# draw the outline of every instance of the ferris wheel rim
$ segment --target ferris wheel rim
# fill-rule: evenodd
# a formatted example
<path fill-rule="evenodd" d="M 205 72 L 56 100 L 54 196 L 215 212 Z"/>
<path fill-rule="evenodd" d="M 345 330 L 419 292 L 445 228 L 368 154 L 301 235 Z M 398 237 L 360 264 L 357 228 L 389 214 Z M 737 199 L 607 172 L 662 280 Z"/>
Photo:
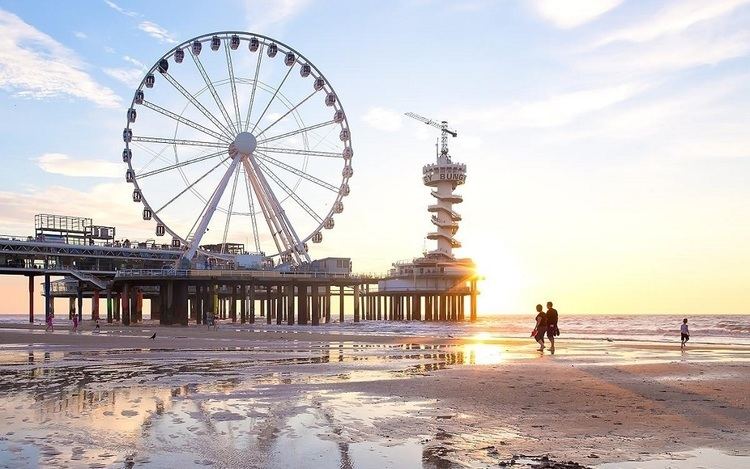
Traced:
<path fill-rule="evenodd" d="M 235 35 L 239 37 L 241 41 L 249 41 L 253 38 L 260 40 L 265 47 L 273 43 L 279 48 L 279 52 L 286 53 L 291 52 L 295 54 L 297 58 L 293 64 L 289 66 L 289 74 L 297 63 L 307 65 L 311 68 L 310 75 L 314 78 L 320 78 L 324 81 L 321 90 L 328 93 L 333 93 L 337 98 L 332 106 L 334 110 L 339 111 L 344 115 L 341 121 L 336 121 L 342 130 L 347 129 L 347 139 L 341 139 L 345 151 L 353 149 L 350 127 L 347 114 L 341 101 L 333 86 L 319 68 L 302 53 L 285 43 L 269 36 L 257 33 L 246 31 L 227 30 L 207 33 L 190 38 L 178 44 L 156 60 L 146 72 L 138 85 L 131 101 L 129 109 L 134 109 L 136 105 L 136 95 L 139 91 L 143 91 L 147 78 L 151 75 L 157 76 L 155 72 L 159 72 L 159 65 L 161 61 L 173 58 L 177 51 L 189 47 L 196 42 L 211 42 L 215 36 L 221 38 L 225 48 L 229 48 L 229 42 Z M 317 216 L 320 220 L 314 228 L 304 237 L 298 238 L 299 243 L 295 248 L 304 245 L 307 251 L 307 244 L 316 234 L 321 233 L 326 227 L 326 223 L 329 219 L 333 219 L 334 214 L 339 213 L 336 208 L 348 193 L 348 183 L 352 176 L 342 171 L 342 175 L 335 198 L 325 216 Z M 151 216 L 165 231 L 171 235 L 173 240 L 179 240 L 182 248 L 190 244 L 188 239 L 192 233 L 188 233 L 188 236 L 184 236 L 171 228 L 148 201 L 140 185 L 132 163 L 132 158 L 127 161 L 128 168 L 134 175 L 132 182 L 135 189 L 140 192 L 140 201 L 144 208 L 151 210 Z M 264 252 L 267 257 L 280 257 L 291 253 L 293 249 L 288 249 L 268 255 Z M 344 168 L 351 168 L 351 156 L 344 158 Z M 237 77 L 231 77 L 218 80 L 224 84 L 230 83 L 232 80 L 237 81 Z M 216 143 L 215 148 L 222 148 L 219 144 L 231 140 L 230 135 L 224 134 L 226 139 Z M 253 82 L 254 91 L 258 86 L 259 81 L 240 77 L 244 81 Z M 306 136 L 310 127 L 296 129 Z M 126 119 L 126 130 L 132 131 L 130 120 Z M 131 142 L 125 140 L 125 150 L 131 150 Z M 212 79 L 201 92 L 202 93 L 215 83 Z M 263 117 L 263 113 L 253 128 L 253 132 Z M 260 151 L 257 151 L 261 156 L 272 159 Z M 298 177 L 295 187 L 295 191 L 301 180 Z M 292 196 L 288 193 L 283 199 L 285 201 Z M 276 87 L 276 92 L 279 91 L 284 82 Z M 224 158 L 219 164 L 225 163 L 229 158 Z M 320 90 L 310 94 L 303 102 Z M 248 112 L 247 118 L 248 124 L 251 117 Z M 177 143 L 170 146 L 176 149 Z M 256 52 L 261 56 L 262 50 Z M 181 125 L 178 120 L 175 126 Z M 185 109 L 190 105 L 186 102 Z M 241 118 L 237 125 L 241 125 Z M 274 88 L 267 84 L 268 88 Z M 268 130 L 269 126 L 261 134 Z M 282 101 L 283 105 L 289 106 Z M 268 106 L 274 101 L 272 99 Z M 240 111 L 237 116 L 241 116 Z M 332 119 L 329 123 L 334 123 Z M 226 213 L 226 209 L 221 210 Z M 217 155 L 221 152 L 216 151 Z M 343 191 L 345 186 L 347 190 Z M 257 211 L 253 214 L 257 215 Z"/>

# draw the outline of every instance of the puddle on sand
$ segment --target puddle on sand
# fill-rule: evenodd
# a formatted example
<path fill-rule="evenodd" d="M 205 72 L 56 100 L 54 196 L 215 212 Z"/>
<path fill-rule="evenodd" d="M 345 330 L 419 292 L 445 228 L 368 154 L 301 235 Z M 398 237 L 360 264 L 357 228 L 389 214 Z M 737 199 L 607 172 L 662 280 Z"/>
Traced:
<path fill-rule="evenodd" d="M 681 452 L 669 453 L 658 459 L 643 461 L 634 461 L 611 463 L 604 464 L 596 466 L 596 469 L 731 469 L 746 468 L 750 467 L 750 456 L 746 455 L 731 455 L 712 448 L 702 448 L 686 452 Z"/>
<path fill-rule="evenodd" d="M 434 435 L 421 434 L 420 419 L 432 419 L 428 412 L 434 403 L 401 400 L 352 392 L 334 393 L 316 386 L 327 383 L 395 379 L 474 362 L 471 353 L 424 345 L 384 346 L 337 345 L 333 347 L 298 347 L 289 358 L 272 349 L 245 351 L 208 351 L 124 350 L 95 353 L 30 351 L 25 354 L 9 351 L 12 356 L 0 370 L 0 467 L 197 467 L 305 467 L 313 463 L 318 468 L 454 467 L 453 463 L 434 457 L 427 447 Z"/>

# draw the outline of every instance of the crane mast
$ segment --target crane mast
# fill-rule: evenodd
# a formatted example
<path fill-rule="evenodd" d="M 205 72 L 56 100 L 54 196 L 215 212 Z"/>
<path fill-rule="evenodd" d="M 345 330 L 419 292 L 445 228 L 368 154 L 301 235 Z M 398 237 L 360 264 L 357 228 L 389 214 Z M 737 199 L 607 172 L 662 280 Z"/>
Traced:
<path fill-rule="evenodd" d="M 451 161 L 448 149 L 448 136 L 457 137 L 457 131 L 449 129 L 447 121 L 438 122 L 408 111 L 405 115 L 420 121 L 426 124 L 441 130 L 441 144 L 440 155 L 444 157 L 449 162 Z"/>

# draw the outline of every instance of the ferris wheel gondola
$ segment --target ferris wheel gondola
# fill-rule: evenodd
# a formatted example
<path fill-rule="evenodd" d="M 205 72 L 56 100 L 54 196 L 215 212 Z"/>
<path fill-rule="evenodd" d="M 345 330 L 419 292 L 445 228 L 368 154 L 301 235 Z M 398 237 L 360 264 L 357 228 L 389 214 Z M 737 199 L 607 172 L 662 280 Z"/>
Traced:
<path fill-rule="evenodd" d="M 334 228 L 333 215 L 343 212 L 343 198 L 349 194 L 349 179 L 353 176 L 351 134 L 341 100 L 319 69 L 299 52 L 281 42 L 262 35 L 236 31 L 226 31 L 202 35 L 183 42 L 158 59 L 142 80 L 127 111 L 122 160 L 127 164 L 126 181 L 134 185 L 133 201 L 143 204 L 143 219 L 156 221 L 156 236 L 172 235 L 172 245 L 184 248 L 183 259 L 191 259 L 205 245 L 220 246 L 222 254 L 232 242 L 248 243 L 248 250 L 295 264 L 310 262 L 307 242 L 321 243 L 323 230 Z"/>

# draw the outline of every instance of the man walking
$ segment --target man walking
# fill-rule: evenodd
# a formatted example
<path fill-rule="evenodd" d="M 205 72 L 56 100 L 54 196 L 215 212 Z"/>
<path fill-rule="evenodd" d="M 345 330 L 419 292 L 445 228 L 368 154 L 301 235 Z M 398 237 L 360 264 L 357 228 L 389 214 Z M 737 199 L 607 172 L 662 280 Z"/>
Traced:
<path fill-rule="evenodd" d="M 547 336 L 551 344 L 549 349 L 552 354 L 555 350 L 555 336 L 559 335 L 558 322 L 558 314 L 557 310 L 553 308 L 553 302 L 547 302 L 546 322 L 547 326 Z"/>

